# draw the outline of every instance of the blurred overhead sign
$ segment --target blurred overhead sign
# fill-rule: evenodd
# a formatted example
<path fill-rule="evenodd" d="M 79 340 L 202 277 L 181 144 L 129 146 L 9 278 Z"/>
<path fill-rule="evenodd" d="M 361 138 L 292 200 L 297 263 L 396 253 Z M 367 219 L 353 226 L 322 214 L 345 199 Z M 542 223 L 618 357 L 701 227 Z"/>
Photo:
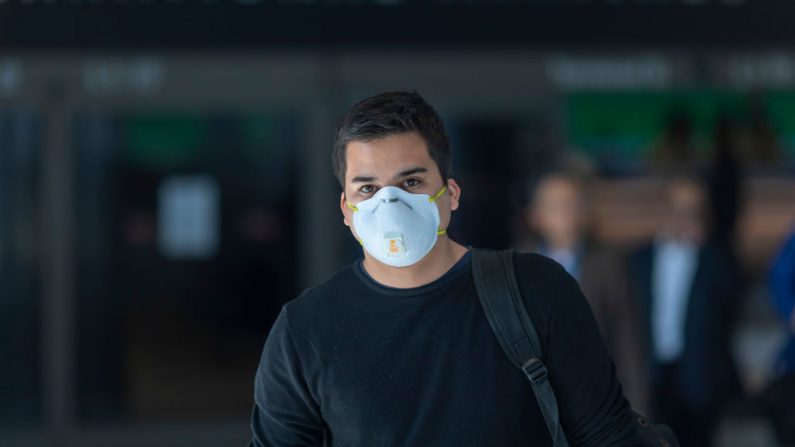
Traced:
<path fill-rule="evenodd" d="M 218 47 L 350 46 L 365 47 L 378 45 L 451 46 L 482 43 L 506 45 L 564 45 L 713 44 L 724 44 L 795 43 L 795 1 L 789 0 L 0 0 L 0 44 L 5 48 L 173 48 L 196 47 L 203 49 Z"/>
<path fill-rule="evenodd" d="M 795 58 L 785 53 L 775 53 L 761 54 L 755 51 L 753 54 L 739 55 L 728 57 L 718 65 L 717 75 L 719 79 L 734 87 L 747 88 L 795 87 Z"/>
<path fill-rule="evenodd" d="M 672 64 L 664 57 L 655 55 L 628 57 L 572 57 L 559 55 L 549 58 L 545 65 L 545 69 L 549 78 L 559 87 L 565 89 L 657 89 L 667 87 L 672 84 L 674 70 Z"/>
<path fill-rule="evenodd" d="M 4 59 L 0 59 L 0 96 L 10 96 L 15 94 L 18 92 L 23 81 L 23 72 L 22 65 L 18 62 L 14 60 Z"/>
<path fill-rule="evenodd" d="M 163 65 L 156 59 L 139 58 L 131 61 L 117 59 L 92 61 L 84 66 L 83 77 L 83 83 L 86 91 L 93 95 L 104 95 L 111 94 L 132 93 L 144 95 L 156 93 L 164 81 L 165 74 Z"/>

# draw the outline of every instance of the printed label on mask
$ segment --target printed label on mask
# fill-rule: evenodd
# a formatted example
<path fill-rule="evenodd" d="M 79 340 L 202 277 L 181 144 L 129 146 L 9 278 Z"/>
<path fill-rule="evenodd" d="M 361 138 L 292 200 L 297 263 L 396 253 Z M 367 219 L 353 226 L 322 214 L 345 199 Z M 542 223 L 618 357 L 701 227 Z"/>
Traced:
<path fill-rule="evenodd" d="M 384 252 L 390 257 L 400 257 L 405 255 L 406 250 L 402 234 L 395 232 L 388 232 L 383 234 L 382 239 L 384 246 Z"/>

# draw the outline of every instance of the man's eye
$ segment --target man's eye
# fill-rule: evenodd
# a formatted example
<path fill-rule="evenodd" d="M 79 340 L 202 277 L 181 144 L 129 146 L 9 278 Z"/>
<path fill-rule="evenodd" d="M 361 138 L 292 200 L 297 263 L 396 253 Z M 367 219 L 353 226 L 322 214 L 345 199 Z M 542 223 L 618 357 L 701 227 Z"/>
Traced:
<path fill-rule="evenodd" d="M 418 179 L 414 178 L 411 178 L 404 181 L 404 185 L 407 187 L 412 188 L 419 186 L 422 182 Z"/>
<path fill-rule="evenodd" d="M 365 194 L 369 194 L 373 192 L 374 191 L 374 187 L 371 185 L 364 185 L 358 190 L 362 193 Z"/>

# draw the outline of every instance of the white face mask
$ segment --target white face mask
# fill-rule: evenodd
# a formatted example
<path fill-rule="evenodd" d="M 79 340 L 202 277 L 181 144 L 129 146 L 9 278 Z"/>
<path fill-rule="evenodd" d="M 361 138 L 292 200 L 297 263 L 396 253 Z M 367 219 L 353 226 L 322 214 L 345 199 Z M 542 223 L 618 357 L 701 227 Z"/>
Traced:
<path fill-rule="evenodd" d="M 438 209 L 434 202 L 446 191 L 446 186 L 434 195 L 409 193 L 397 187 L 388 186 L 382 188 L 370 198 L 353 205 L 346 201 L 349 208 L 353 210 L 353 224 L 360 242 L 368 253 L 381 262 L 396 267 L 402 267 L 412 265 L 424 257 L 435 245 L 438 236 L 446 232 L 439 228 L 440 220 Z"/>

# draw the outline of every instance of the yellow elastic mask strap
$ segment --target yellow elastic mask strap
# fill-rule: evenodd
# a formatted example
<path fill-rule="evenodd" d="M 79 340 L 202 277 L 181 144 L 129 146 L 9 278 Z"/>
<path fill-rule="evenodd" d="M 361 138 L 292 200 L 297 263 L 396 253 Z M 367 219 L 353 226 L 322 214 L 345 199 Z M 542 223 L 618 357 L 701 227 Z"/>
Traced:
<path fill-rule="evenodd" d="M 445 184 L 437 193 L 430 197 L 428 198 L 429 202 L 433 202 L 441 196 L 442 196 L 447 189 Z"/>
<path fill-rule="evenodd" d="M 350 209 L 355 212 L 358 212 L 358 208 L 357 206 L 350 203 L 346 198 L 345 200 L 346 206 Z M 359 242 L 359 244 L 363 246 L 363 242 L 360 238 L 356 237 L 357 242 Z"/>
<path fill-rule="evenodd" d="M 440 189 L 441 190 L 432 196 L 428 198 L 429 202 L 433 202 L 444 194 L 447 189 L 445 184 L 445 186 Z M 436 233 L 438 234 L 436 235 L 442 235 L 446 233 L 446 229 L 438 229 Z"/>

